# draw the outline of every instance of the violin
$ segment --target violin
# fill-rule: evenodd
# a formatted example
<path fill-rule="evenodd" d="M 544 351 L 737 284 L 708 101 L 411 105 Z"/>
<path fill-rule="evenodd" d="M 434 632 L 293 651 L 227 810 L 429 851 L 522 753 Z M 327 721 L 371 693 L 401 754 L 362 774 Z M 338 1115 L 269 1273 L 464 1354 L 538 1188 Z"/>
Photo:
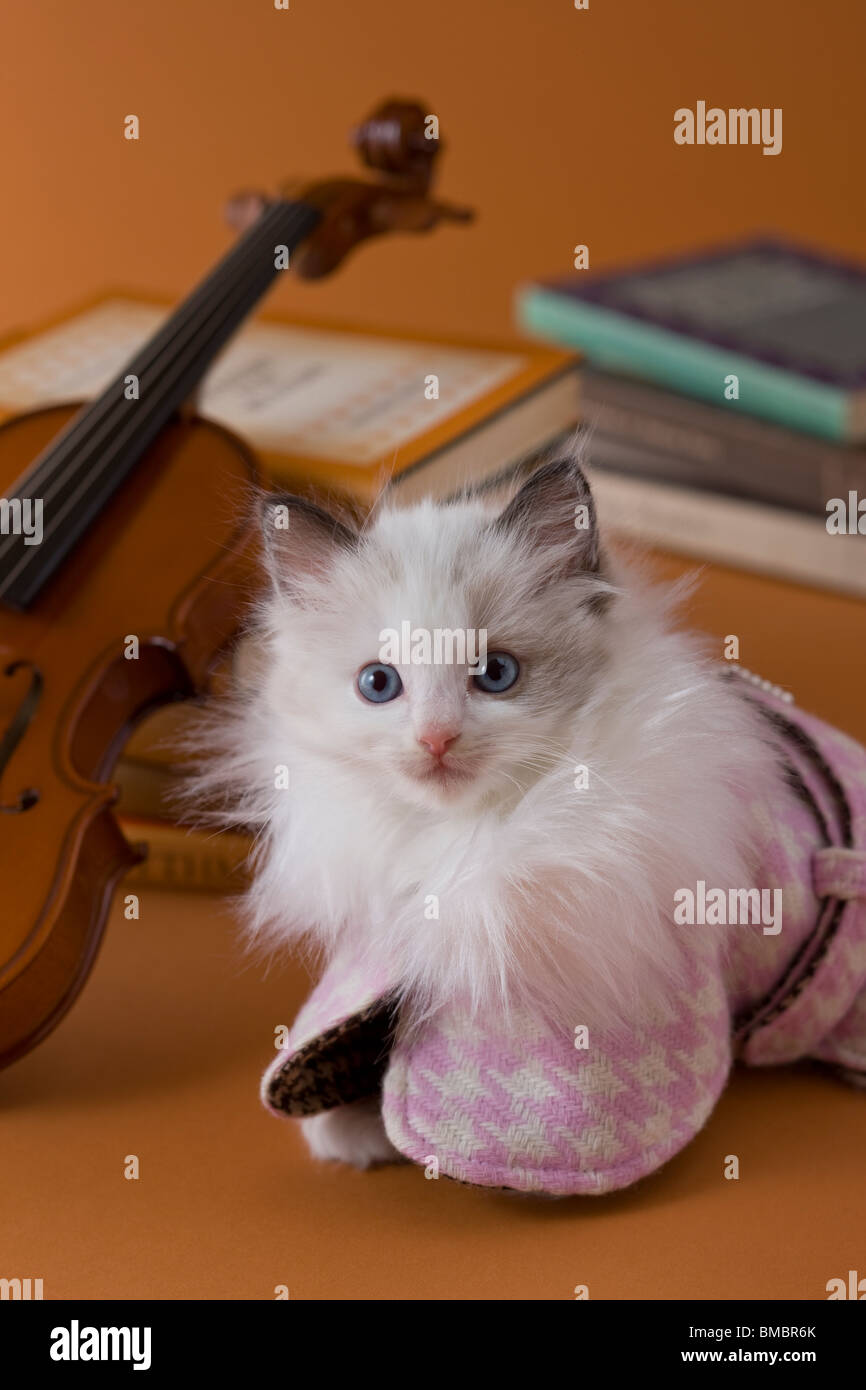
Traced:
<path fill-rule="evenodd" d="M 83 406 L 59 406 L 31 411 L 0 425 L 0 994 L 0 1067 L 25 1054 L 52 1030 L 79 994 L 92 968 L 116 882 L 145 852 L 126 841 L 113 812 L 118 793 L 110 780 L 115 761 L 135 723 L 156 705 L 205 693 L 258 583 L 257 541 L 247 505 L 258 475 L 255 459 L 240 438 L 183 410 L 212 361 L 286 264 L 306 279 L 328 275 L 362 241 L 394 231 L 425 232 L 443 221 L 466 222 L 471 212 L 433 199 L 430 192 L 439 145 L 419 104 L 389 99 L 358 127 L 353 140 L 375 179 L 338 178 L 282 188 L 277 198 L 245 193 L 231 204 L 231 221 L 243 231 L 235 245 L 96 399 Z"/>

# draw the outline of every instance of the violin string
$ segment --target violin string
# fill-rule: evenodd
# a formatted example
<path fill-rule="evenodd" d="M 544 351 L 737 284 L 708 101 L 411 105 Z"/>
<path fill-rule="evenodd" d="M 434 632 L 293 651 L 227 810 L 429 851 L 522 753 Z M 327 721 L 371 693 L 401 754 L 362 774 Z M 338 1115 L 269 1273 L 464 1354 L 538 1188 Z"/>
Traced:
<path fill-rule="evenodd" d="M 260 268 L 255 265 L 255 253 L 242 278 L 235 280 L 228 295 L 201 308 L 196 318 L 185 325 L 184 331 L 151 365 L 155 378 L 140 409 L 123 399 L 114 382 L 115 398 L 106 405 L 105 397 L 100 398 L 103 408 L 98 416 L 89 420 L 90 428 L 79 449 L 71 454 L 67 449 L 59 461 L 53 450 L 56 440 L 49 445 L 46 455 L 50 467 L 45 479 L 47 486 L 26 489 L 31 493 L 40 491 L 42 504 L 50 507 L 78 476 L 83 491 L 103 469 L 112 467 L 130 436 L 145 426 L 152 414 L 162 408 L 168 386 L 178 379 L 178 364 L 189 360 L 191 346 L 197 345 L 203 329 L 209 336 L 214 336 L 237 301 L 252 294 L 253 281 Z M 9 534 L 0 545 L 0 563 L 16 550 L 22 552 L 13 571 L 5 574 L 5 588 L 23 567 L 21 561 L 34 566 L 44 552 L 41 546 L 38 552 L 22 545 L 20 536 Z M 94 468 L 94 459 L 105 443 L 109 446 Z M 49 525 L 43 532 L 43 540 L 56 527 Z M 55 510 L 55 521 L 61 519 Z"/>
<path fill-rule="evenodd" d="M 271 232 L 272 215 L 278 205 L 272 204 L 247 234 L 218 264 L 126 365 L 120 374 L 107 385 L 96 400 L 84 407 L 60 436 L 53 440 L 43 456 L 35 461 L 16 484 L 15 490 L 18 494 L 24 484 L 32 491 L 43 469 L 58 463 L 81 445 L 88 425 L 98 423 L 100 408 L 107 406 L 112 410 L 117 403 L 115 392 L 121 389 L 130 373 L 140 376 L 149 371 L 169 343 L 182 335 L 186 328 L 213 295 L 222 293 L 225 285 L 232 282 L 248 258 L 259 251 L 258 241 Z"/>
<path fill-rule="evenodd" d="M 115 425 L 123 426 L 145 420 L 149 411 L 161 406 L 169 389 L 178 375 L 178 366 L 183 367 L 205 332 L 205 344 L 210 332 L 217 331 L 222 322 L 238 304 L 248 298 L 262 273 L 262 265 L 257 251 L 241 275 L 235 277 L 228 294 L 203 307 L 196 318 L 184 326 L 184 336 L 171 337 L 166 348 L 146 367 L 139 366 L 138 376 L 140 386 L 146 387 L 139 399 L 145 403 L 142 410 L 130 409 L 130 402 L 122 396 L 113 400 L 109 414 L 96 421 L 86 444 L 99 447 Z M 62 485 L 69 477 L 68 471 L 52 480 Z M 82 459 L 79 449 L 74 464 L 80 466 Z M 122 382 L 116 381 L 108 391 L 116 390 Z M 124 378 L 136 363 L 129 363 Z M 44 500 L 50 500 L 50 491 Z"/>
<path fill-rule="evenodd" d="M 270 248 L 266 259 L 262 255 L 263 246 L 256 243 L 243 280 L 234 284 L 230 293 L 218 307 L 219 319 L 213 324 L 214 310 L 210 311 L 209 319 L 194 324 L 193 347 L 207 347 L 229 325 L 222 341 L 228 336 L 233 325 L 262 294 L 276 273 Z M 55 508 L 51 524 L 43 534 L 43 540 L 58 528 L 84 491 L 90 491 L 94 482 L 114 468 L 125 447 L 165 405 L 166 390 L 157 384 L 148 392 L 146 408 L 130 413 L 126 401 L 118 403 L 125 417 L 125 427 L 118 430 L 111 442 L 111 448 L 95 469 L 90 467 L 59 509 Z M 197 359 L 190 356 L 189 331 L 179 349 L 173 340 L 168 368 L 175 368 L 175 358 L 185 359 L 183 373 L 173 372 L 172 385 L 182 385 L 185 393 L 192 389 L 197 379 Z M 311 219 L 317 220 L 319 214 L 312 208 L 283 203 L 279 212 L 283 218 L 288 210 L 293 213 L 295 244 L 308 229 Z M 42 557 L 31 550 L 24 552 L 12 571 L 5 576 L 5 590 L 27 568 L 39 565 Z M 115 422 L 108 418 L 97 431 L 96 444 Z M 66 469 L 65 476 L 51 490 L 56 496 L 59 486 L 70 484 L 70 471 Z M 49 555 L 40 547 L 49 567 L 53 569 L 60 560 Z M 273 237 L 274 227 L 269 225 L 266 236 Z M 161 369 L 164 377 L 167 365 L 163 362 Z M 110 478 L 108 486 L 117 485 Z"/>
<path fill-rule="evenodd" d="M 188 325 L 184 342 L 178 347 L 175 338 L 170 339 L 174 348 L 167 361 L 150 363 L 150 373 L 157 367 L 161 378 L 170 377 L 169 385 L 180 386 L 189 376 L 189 386 L 184 385 L 184 391 L 191 389 L 195 384 L 200 351 L 223 329 L 240 308 L 243 318 L 245 301 L 250 305 L 262 295 L 275 274 L 271 237 L 288 210 L 295 210 L 298 205 L 284 203 L 274 208 L 278 215 L 268 219 L 250 245 L 243 249 L 246 262 L 243 282 L 236 281 L 232 293 L 216 310 L 208 304 L 206 319 L 201 308 L 190 329 Z M 60 509 L 55 511 L 52 522 L 43 536 L 51 534 L 63 521 L 71 506 L 76 504 L 82 492 L 91 489 L 95 480 L 114 468 L 117 458 L 135 433 L 164 404 L 167 387 L 159 377 L 148 393 L 148 409 L 130 413 L 125 399 L 117 403 L 131 429 L 120 430 L 112 442 L 113 446 L 108 457 L 101 460 L 96 469 L 89 469 Z M 33 551 L 27 550 L 11 573 L 6 574 L 4 588 L 8 586 L 26 566 L 36 564 L 39 558 Z M 96 423 L 90 434 L 90 450 L 114 424 L 113 418 L 106 417 Z M 52 480 L 48 501 L 70 483 L 71 469 L 66 469 Z M 195 358 L 184 363 L 184 371 L 179 373 L 176 364 L 178 359 L 190 358 L 191 347 L 197 350 Z M 315 210 L 299 205 L 306 222 L 318 216 Z M 268 248 L 268 256 L 263 266 L 261 259 L 262 241 Z M 295 245 L 310 228 L 305 226 L 295 238 Z M 155 340 L 151 340 L 143 351 L 152 353 Z M 293 232 L 297 232 L 299 219 L 295 216 Z M 219 313 L 219 322 L 212 324 L 215 313 Z M 254 291 L 256 297 L 250 302 L 249 297 Z M 134 364 L 130 363 L 124 376 Z"/>
<path fill-rule="evenodd" d="M 43 505 L 50 503 L 67 484 L 76 470 L 91 463 L 95 446 L 101 442 L 102 436 L 116 428 L 118 414 L 142 423 L 144 412 L 130 410 L 130 403 L 122 397 L 121 387 L 130 369 L 136 364 L 144 374 L 142 363 L 147 361 L 149 371 L 156 369 L 159 373 L 149 398 L 151 404 L 161 405 L 165 388 L 159 385 L 166 366 L 170 369 L 175 359 L 187 353 L 190 333 L 195 334 L 205 313 L 212 317 L 214 310 L 209 302 L 221 293 L 225 302 L 225 283 L 231 286 L 230 297 L 239 279 L 227 280 L 225 274 L 212 274 L 205 286 L 205 295 L 193 292 L 197 301 L 192 316 L 188 312 L 189 300 L 177 311 L 183 321 L 176 336 L 165 330 L 177 325 L 177 315 L 172 315 L 168 324 L 142 348 L 126 369 L 101 395 L 96 403 L 99 409 L 93 412 L 87 406 L 71 424 L 71 428 L 58 440 L 53 440 L 44 453 L 18 483 L 15 490 L 19 496 L 26 490 L 32 495 L 41 492 Z M 249 275 L 273 231 L 270 216 L 261 234 L 251 237 L 243 249 L 244 274 L 240 281 L 241 293 L 245 293 Z M 22 568 L 21 559 L 31 564 L 39 562 L 32 549 L 21 545 L 19 536 L 10 533 L 0 544 L 0 566 L 16 548 L 24 552 L 13 572 L 4 575 L 5 589 Z M 166 345 L 176 347 L 167 362 L 161 362 Z M 48 488 L 40 487 L 37 475 L 42 472 Z M 87 435 L 82 439 L 82 429 L 75 430 L 75 424 L 83 425 Z M 225 273 L 225 258 L 216 269 Z M 233 259 L 236 275 L 238 258 Z"/>
<path fill-rule="evenodd" d="M 184 343 L 182 351 L 173 351 L 167 360 L 157 366 L 159 374 L 142 396 L 143 408 L 130 411 L 127 403 L 120 403 L 120 421 L 115 434 L 103 427 L 92 441 L 99 447 L 105 434 L 110 434 L 111 455 L 100 455 L 100 463 L 81 480 L 85 484 L 110 467 L 111 461 L 149 420 L 164 407 L 171 388 L 178 389 L 189 376 L 193 386 L 198 379 L 200 358 L 217 354 L 225 331 L 238 315 L 242 316 L 261 295 L 272 280 L 274 272 L 270 265 L 253 264 L 242 281 L 237 280 L 230 294 L 200 321 Z M 143 372 L 141 380 L 144 385 L 147 379 Z"/>
<path fill-rule="evenodd" d="M 72 518 L 60 540 L 51 547 L 41 546 L 39 553 L 25 550 L 11 571 L 7 570 L 0 587 L 0 592 L 8 598 L 15 581 L 19 581 L 16 601 L 24 607 L 68 553 L 132 469 L 140 456 L 171 417 L 178 403 L 187 397 L 202 374 L 199 366 L 200 356 L 191 357 L 189 351 L 181 373 L 174 369 L 172 381 L 175 395 L 166 402 L 164 390 L 153 389 L 149 394 L 149 408 L 131 415 L 126 411 L 126 427 L 117 431 L 106 454 L 95 469 L 89 466 L 60 507 L 54 506 L 51 522 L 42 535 L 50 540 L 85 493 L 85 508 Z M 252 286 L 248 275 L 245 283 L 234 290 L 228 305 L 222 305 L 218 323 L 207 322 L 198 330 L 196 348 L 214 354 L 269 285 L 276 271 L 270 254 L 267 261 L 254 269 Z M 320 215 L 315 209 L 302 206 L 295 209 L 291 233 L 295 244 L 307 234 Z M 26 576 L 28 569 L 33 577 L 29 589 Z M 71 486 L 68 472 L 64 483 Z"/>

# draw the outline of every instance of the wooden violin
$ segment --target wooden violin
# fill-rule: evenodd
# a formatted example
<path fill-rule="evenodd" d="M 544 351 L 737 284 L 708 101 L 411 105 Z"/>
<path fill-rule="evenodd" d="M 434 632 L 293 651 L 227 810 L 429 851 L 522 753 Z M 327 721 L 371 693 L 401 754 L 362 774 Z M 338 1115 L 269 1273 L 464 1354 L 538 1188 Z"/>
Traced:
<path fill-rule="evenodd" d="M 29 412 L 0 426 L 0 907 L 0 1067 L 29 1050 L 55 1026 L 78 994 L 94 962 L 115 882 L 143 853 L 125 841 L 112 809 L 118 795 L 109 778 L 134 722 L 154 706 L 206 690 L 218 656 L 235 633 L 257 577 L 256 540 L 248 523 L 240 524 L 257 471 L 253 457 L 242 441 L 216 425 L 178 414 L 212 361 L 277 276 L 288 251 L 290 267 L 308 279 L 328 274 L 360 241 L 392 231 L 426 231 L 442 220 L 464 221 L 472 214 L 432 199 L 429 192 L 438 145 L 421 106 L 391 99 L 358 128 L 354 140 L 376 179 L 336 178 L 282 191 L 276 200 L 246 194 L 232 204 L 233 221 L 245 229 L 239 241 L 100 395 L 84 407 L 61 406 Z"/>

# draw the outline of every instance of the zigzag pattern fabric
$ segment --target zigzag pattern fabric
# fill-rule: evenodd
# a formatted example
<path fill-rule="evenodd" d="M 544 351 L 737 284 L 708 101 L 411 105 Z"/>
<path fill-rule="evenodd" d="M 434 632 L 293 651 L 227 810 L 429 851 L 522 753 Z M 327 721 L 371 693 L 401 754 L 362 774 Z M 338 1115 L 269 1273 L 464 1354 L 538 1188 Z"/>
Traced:
<path fill-rule="evenodd" d="M 393 1011 L 388 967 L 342 956 L 331 963 L 299 1015 L 286 1048 L 264 1075 L 262 1098 L 276 1114 L 307 1114 L 358 1097 L 333 1059 L 349 1048 L 372 1089 L 380 1089 L 385 1126 L 392 1143 L 407 1158 L 464 1183 L 542 1193 L 596 1195 L 628 1186 L 651 1173 L 682 1149 L 705 1123 L 721 1093 L 735 1057 L 751 1065 L 775 1065 L 809 1057 L 831 1064 L 854 1083 L 866 1084 L 866 751 L 844 735 L 768 693 L 750 689 L 743 697 L 757 700 L 785 745 L 791 783 L 780 805 L 751 807 L 760 888 L 782 889 L 783 930 L 766 934 L 760 922 L 727 926 L 673 925 L 685 943 L 688 979 L 677 995 L 677 1013 L 642 1017 L 627 1029 L 567 1033 L 522 1010 L 505 1019 L 479 1017 L 458 999 L 421 1026 L 406 1031 Z M 724 950 L 708 944 L 719 931 L 724 932 Z"/>

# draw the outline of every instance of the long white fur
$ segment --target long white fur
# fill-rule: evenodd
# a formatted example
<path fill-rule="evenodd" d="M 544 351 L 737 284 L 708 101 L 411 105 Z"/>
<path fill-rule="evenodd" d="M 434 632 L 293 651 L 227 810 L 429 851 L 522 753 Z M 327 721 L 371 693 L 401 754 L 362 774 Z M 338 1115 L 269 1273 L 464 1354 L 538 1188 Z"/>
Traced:
<path fill-rule="evenodd" d="M 202 735 L 212 757 L 195 791 L 220 801 L 225 818 L 257 827 L 256 874 L 244 905 L 251 939 L 269 948 L 305 941 L 329 956 L 347 942 L 389 967 L 408 1016 L 417 1020 L 459 995 L 480 1010 L 528 1005 L 570 1032 L 579 1023 L 620 1024 L 640 1010 L 666 1011 L 682 982 L 684 949 L 715 950 L 718 933 L 672 926 L 674 891 L 703 879 L 713 887 L 747 887 L 754 881 L 747 806 L 771 794 L 780 770 L 757 716 L 690 637 L 676 630 L 671 596 L 606 555 L 601 576 L 560 577 L 566 542 L 538 547 L 525 525 L 502 532 L 481 502 L 379 511 L 356 547 L 338 547 L 303 573 L 303 552 L 275 558 L 276 581 L 256 620 L 260 673 L 230 707 L 216 710 Z M 380 632 L 404 621 L 430 628 L 487 627 L 489 650 L 510 650 L 523 664 L 513 696 L 487 696 L 470 688 L 465 667 L 400 667 L 405 693 L 387 705 L 367 705 L 352 688 L 357 669 L 378 657 Z M 461 720 L 461 751 L 480 762 L 477 774 L 459 794 L 443 794 L 414 776 L 425 755 L 416 738 L 427 722 Z M 274 787 L 280 764 L 289 768 L 289 789 Z M 579 765 L 589 769 L 586 790 L 574 787 Z M 588 599 L 606 592 L 609 602 L 599 613 Z"/>

